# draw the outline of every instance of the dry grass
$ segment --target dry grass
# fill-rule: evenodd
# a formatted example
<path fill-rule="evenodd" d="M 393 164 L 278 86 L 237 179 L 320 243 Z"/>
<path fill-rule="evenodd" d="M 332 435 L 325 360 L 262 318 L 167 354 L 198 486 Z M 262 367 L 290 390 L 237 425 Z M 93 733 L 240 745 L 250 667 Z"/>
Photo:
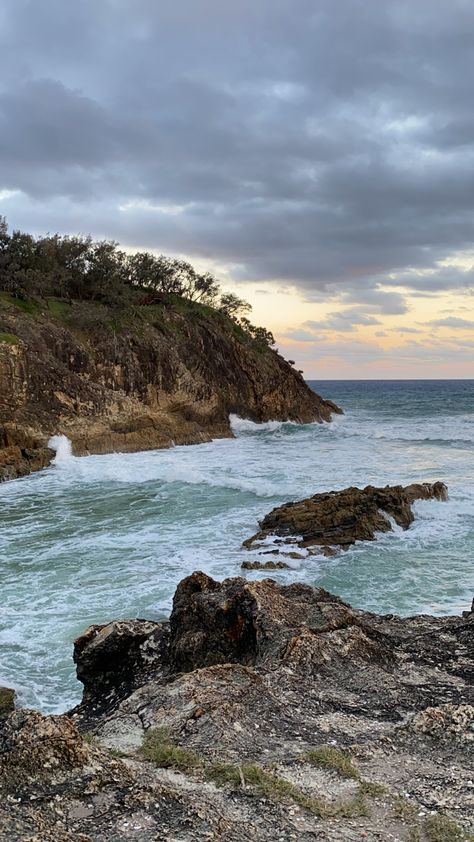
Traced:
<path fill-rule="evenodd" d="M 429 842 L 471 842 L 474 838 L 471 834 L 466 834 L 462 829 L 457 822 L 443 815 L 437 815 L 426 818 L 423 824 L 424 831 Z"/>
<path fill-rule="evenodd" d="M 279 802 L 292 802 L 321 817 L 328 815 L 328 807 L 320 800 L 308 795 L 302 790 L 286 779 L 271 772 L 265 770 L 256 763 L 246 763 L 239 765 L 228 764 L 219 762 L 215 762 L 208 765 L 205 770 L 206 777 L 211 780 L 219 786 L 230 784 L 234 786 L 251 786 L 257 795 Z"/>

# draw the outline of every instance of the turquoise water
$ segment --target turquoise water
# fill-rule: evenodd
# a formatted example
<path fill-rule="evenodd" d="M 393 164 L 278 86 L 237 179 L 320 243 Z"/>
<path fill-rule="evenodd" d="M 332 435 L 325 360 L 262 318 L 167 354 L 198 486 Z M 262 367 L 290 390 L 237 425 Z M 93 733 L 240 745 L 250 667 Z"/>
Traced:
<path fill-rule="evenodd" d="M 0 683 L 18 688 L 20 703 L 55 712 L 65 710 L 81 698 L 71 658 L 73 640 L 88 624 L 123 617 L 162 618 L 168 614 L 174 589 L 180 578 L 199 568 L 218 578 L 239 575 L 242 560 L 257 557 L 241 548 L 241 542 L 256 531 L 258 519 L 276 505 L 320 491 L 355 485 L 442 480 L 449 485 L 450 499 L 445 503 L 426 501 L 415 504 L 416 522 L 407 532 L 396 530 L 373 543 L 361 544 L 332 560 L 314 556 L 295 563 L 293 569 L 271 573 L 279 582 L 298 580 L 327 587 L 358 606 L 376 611 L 457 613 L 469 607 L 474 590 L 474 381 L 351 382 L 314 383 L 315 390 L 343 405 L 346 414 L 325 425 L 257 424 L 233 418 L 236 439 L 164 451 L 73 459 L 61 445 L 56 465 L 42 473 L 0 486 Z"/>

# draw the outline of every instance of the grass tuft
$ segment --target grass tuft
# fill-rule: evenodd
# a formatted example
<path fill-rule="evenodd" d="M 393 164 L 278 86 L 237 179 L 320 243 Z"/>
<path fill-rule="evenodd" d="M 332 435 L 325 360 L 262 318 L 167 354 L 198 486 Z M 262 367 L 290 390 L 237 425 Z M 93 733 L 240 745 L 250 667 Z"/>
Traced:
<path fill-rule="evenodd" d="M 474 838 L 471 834 L 467 836 L 457 822 L 443 815 L 428 816 L 423 823 L 424 831 L 429 842 L 471 842 Z"/>
<path fill-rule="evenodd" d="M 218 762 L 207 765 L 205 772 L 206 776 L 219 786 L 230 784 L 234 786 L 251 786 L 258 795 L 279 802 L 293 802 L 321 817 L 328 815 L 328 807 L 319 800 L 306 794 L 298 787 L 284 778 L 265 770 L 256 763 L 245 763 L 240 766 Z"/>
<path fill-rule="evenodd" d="M 6 332 L 0 332 L 0 343 L 5 343 L 9 344 L 16 345 L 20 342 L 19 341 L 18 337 L 13 334 Z"/>
<path fill-rule="evenodd" d="M 155 728 L 148 731 L 145 736 L 142 748 L 142 752 L 145 758 L 164 768 L 173 768 L 182 771 L 193 770 L 202 766 L 202 762 L 198 755 L 194 752 L 183 748 L 174 744 L 166 728 Z"/>
<path fill-rule="evenodd" d="M 331 804 L 308 794 L 295 784 L 272 771 L 268 771 L 257 763 L 247 762 L 240 764 L 234 764 L 216 760 L 209 762 L 201 758 L 195 752 L 176 746 L 166 728 L 153 728 L 146 733 L 141 751 L 144 757 L 159 766 L 190 772 L 201 771 L 205 777 L 219 787 L 228 786 L 235 788 L 244 788 L 250 794 L 270 799 L 275 802 L 295 804 L 321 818 L 336 817 L 364 817 L 370 814 L 365 798 L 366 795 L 376 796 L 385 792 L 385 788 L 377 784 L 361 780 L 347 753 L 336 750 L 337 754 L 332 753 L 330 767 L 335 768 L 345 777 L 359 780 L 359 786 L 354 797 L 343 803 Z M 324 753 L 325 763 L 328 759 L 328 754 Z"/>
<path fill-rule="evenodd" d="M 385 795 L 388 791 L 386 787 L 380 784 L 362 779 L 360 782 L 360 789 L 361 793 L 375 798 Z"/>
<path fill-rule="evenodd" d="M 401 797 L 397 797 L 393 803 L 392 808 L 394 816 L 401 819 L 405 821 L 413 819 L 417 814 L 417 809 L 414 804 L 410 802 L 407 798 Z"/>
<path fill-rule="evenodd" d="M 307 752 L 304 759 L 314 765 L 337 772 L 339 775 L 346 778 L 359 779 L 360 775 L 357 769 L 353 764 L 351 756 L 348 752 L 333 746 L 321 746 Z"/>

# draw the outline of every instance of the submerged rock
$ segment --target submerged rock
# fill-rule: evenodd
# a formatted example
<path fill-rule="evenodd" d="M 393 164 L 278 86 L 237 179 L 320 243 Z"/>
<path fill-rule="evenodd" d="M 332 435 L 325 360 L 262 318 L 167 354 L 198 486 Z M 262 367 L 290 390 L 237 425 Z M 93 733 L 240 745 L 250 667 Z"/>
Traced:
<path fill-rule="evenodd" d="M 386 532 L 392 530 L 392 520 L 404 529 L 408 528 L 415 519 L 410 505 L 415 501 L 421 499 L 447 500 L 447 486 L 441 482 L 386 487 L 380 488 L 369 486 L 362 489 L 351 487 L 343 490 L 317 494 L 301 501 L 287 503 L 272 510 L 261 522 L 261 530 L 244 542 L 244 546 L 249 548 L 271 536 L 276 536 L 302 547 L 318 546 L 327 547 L 336 546 L 345 548 L 361 540 L 374 540 L 377 532 Z"/>

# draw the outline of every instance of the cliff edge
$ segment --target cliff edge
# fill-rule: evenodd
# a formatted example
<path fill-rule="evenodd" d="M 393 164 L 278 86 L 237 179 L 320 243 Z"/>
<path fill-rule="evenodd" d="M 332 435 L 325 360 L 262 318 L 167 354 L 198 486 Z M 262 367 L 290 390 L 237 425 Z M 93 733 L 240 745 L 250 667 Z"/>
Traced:
<path fill-rule="evenodd" d="M 328 421 L 339 408 L 315 394 L 296 370 L 268 345 L 252 338 L 235 321 L 213 308 L 175 295 L 163 296 L 157 303 L 118 307 L 94 301 L 17 298 L 4 292 L 0 293 L 0 480 L 15 478 L 48 465 L 53 454 L 47 445 L 50 435 L 63 434 L 72 440 L 74 454 L 135 451 L 194 443 L 231 435 L 229 412 L 259 422 L 276 419 L 300 422 Z"/>

